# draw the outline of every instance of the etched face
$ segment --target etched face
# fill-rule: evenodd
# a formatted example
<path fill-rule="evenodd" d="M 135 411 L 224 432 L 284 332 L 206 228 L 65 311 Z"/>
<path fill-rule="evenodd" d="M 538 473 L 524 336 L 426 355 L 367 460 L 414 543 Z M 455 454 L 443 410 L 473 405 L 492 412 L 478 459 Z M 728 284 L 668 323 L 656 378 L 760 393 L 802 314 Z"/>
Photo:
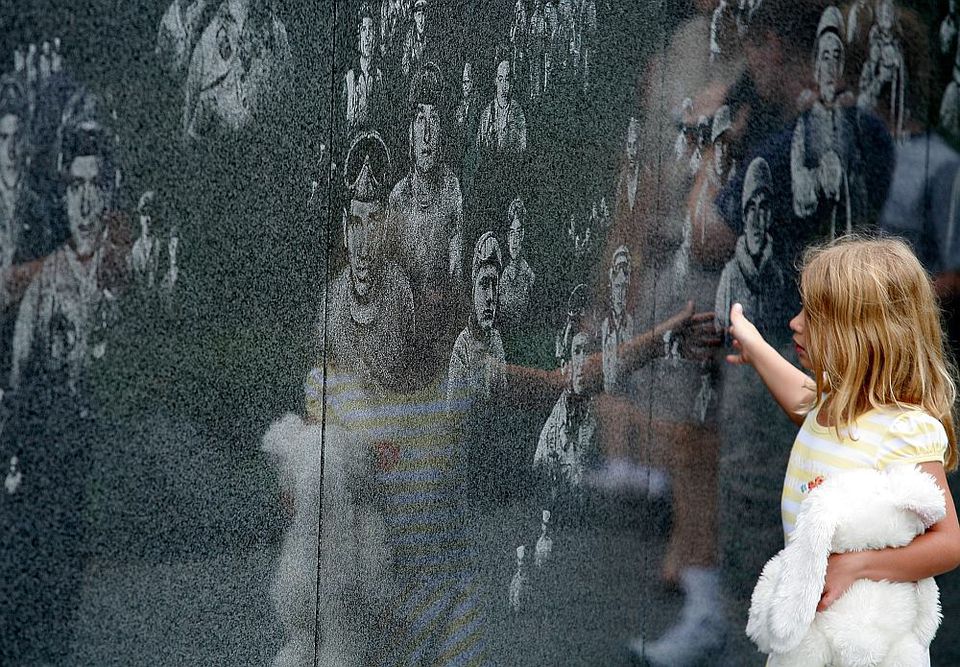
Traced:
<path fill-rule="evenodd" d="M 757 258 L 763 250 L 772 217 L 771 206 L 768 193 L 764 190 L 760 190 L 749 199 L 744 214 L 744 234 L 748 253 Z"/>
<path fill-rule="evenodd" d="M 373 18 L 369 17 L 363 17 L 360 23 L 359 30 L 359 50 L 362 57 L 367 58 L 371 58 L 375 47 L 376 34 L 376 30 Z"/>
<path fill-rule="evenodd" d="M 843 75 L 844 55 L 843 45 L 839 37 L 834 32 L 826 32 L 820 38 L 818 45 L 815 76 L 819 89 L 821 100 L 828 103 L 832 103 L 836 97 L 837 89 Z"/>
<path fill-rule="evenodd" d="M 488 263 L 479 268 L 473 287 L 473 301 L 476 320 L 481 330 L 487 333 L 493 330 L 498 304 L 499 274 L 495 265 Z"/>
<path fill-rule="evenodd" d="M 416 168 L 420 173 L 428 173 L 433 171 L 439 161 L 440 141 L 440 120 L 439 109 L 431 104 L 418 104 L 413 121 L 412 134 L 412 141 L 413 157 Z"/>
<path fill-rule="evenodd" d="M 626 306 L 627 294 L 631 278 L 631 270 L 629 262 L 625 256 L 621 254 L 616 259 L 614 265 L 610 268 L 609 275 L 611 287 L 611 301 L 614 311 L 618 313 L 622 313 Z"/>
<path fill-rule="evenodd" d="M 355 201 L 351 201 L 349 211 L 345 212 L 344 229 L 352 285 L 355 295 L 361 300 L 367 297 L 372 285 L 373 263 L 373 233 L 383 216 L 382 205 L 376 202 L 372 203 Z"/>
<path fill-rule="evenodd" d="M 726 138 L 726 134 L 721 134 L 714 143 L 714 167 L 718 176 L 724 176 L 728 170 L 730 161 L 729 156 L 729 147 Z"/>
<path fill-rule="evenodd" d="M 512 260 L 518 260 L 521 256 L 524 233 L 523 223 L 519 215 L 514 215 L 513 219 L 511 223 L 508 235 L 508 249 Z"/>
<path fill-rule="evenodd" d="M 588 338 L 587 334 L 582 332 L 575 334 L 571 342 L 570 360 L 568 364 L 570 377 L 570 388 L 573 393 L 580 396 L 584 391 L 585 387 L 584 376 L 584 368 L 587 355 L 587 348 Z"/>
<path fill-rule="evenodd" d="M 0 119 L 0 172 L 17 171 L 19 168 L 19 141 L 21 130 L 21 125 L 20 118 L 13 114 L 5 114 Z"/>
<path fill-rule="evenodd" d="M 80 256 L 88 256 L 95 250 L 104 225 L 103 216 L 107 206 L 108 185 L 102 173 L 102 160 L 97 156 L 80 156 L 73 159 L 68 169 L 65 200 L 69 227 L 74 248 Z"/>
<path fill-rule="evenodd" d="M 495 82 L 497 99 L 501 104 L 505 104 L 509 98 L 511 85 L 511 78 L 510 65 L 508 61 L 504 60 L 498 64 Z"/>
<path fill-rule="evenodd" d="M 413 14 L 413 18 L 417 33 L 422 36 L 424 32 L 425 26 L 425 13 L 423 7 L 415 10 Z"/>

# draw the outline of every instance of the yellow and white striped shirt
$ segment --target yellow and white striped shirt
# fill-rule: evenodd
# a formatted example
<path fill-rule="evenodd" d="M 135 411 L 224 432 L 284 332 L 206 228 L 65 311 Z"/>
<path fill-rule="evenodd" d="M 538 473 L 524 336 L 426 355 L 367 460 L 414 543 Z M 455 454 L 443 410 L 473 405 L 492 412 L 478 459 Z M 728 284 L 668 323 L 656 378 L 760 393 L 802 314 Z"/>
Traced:
<path fill-rule="evenodd" d="M 857 419 L 848 432 L 841 432 L 843 437 L 839 439 L 835 428 L 822 426 L 817 423 L 820 405 L 808 414 L 794 442 L 785 476 L 781 505 L 785 543 L 791 539 L 800 505 L 810 491 L 832 475 L 847 470 L 861 468 L 883 469 L 890 465 L 935 462 L 943 463 L 948 444 L 946 433 L 940 421 L 919 408 L 899 408 L 894 406 L 869 411 Z"/>

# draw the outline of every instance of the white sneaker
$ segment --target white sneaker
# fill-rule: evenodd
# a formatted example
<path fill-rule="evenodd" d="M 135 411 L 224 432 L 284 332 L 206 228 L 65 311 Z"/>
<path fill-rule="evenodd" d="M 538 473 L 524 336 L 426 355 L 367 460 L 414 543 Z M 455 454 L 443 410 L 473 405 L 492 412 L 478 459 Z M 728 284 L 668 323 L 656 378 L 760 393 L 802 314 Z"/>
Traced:
<path fill-rule="evenodd" d="M 628 647 L 633 656 L 655 667 L 690 667 L 703 664 L 716 664 L 725 640 L 727 627 L 719 594 L 719 578 L 717 570 L 704 568 L 688 568 L 681 573 L 681 584 L 684 590 L 685 598 L 679 622 L 672 626 L 657 640 L 648 641 L 641 637 L 629 642 Z"/>

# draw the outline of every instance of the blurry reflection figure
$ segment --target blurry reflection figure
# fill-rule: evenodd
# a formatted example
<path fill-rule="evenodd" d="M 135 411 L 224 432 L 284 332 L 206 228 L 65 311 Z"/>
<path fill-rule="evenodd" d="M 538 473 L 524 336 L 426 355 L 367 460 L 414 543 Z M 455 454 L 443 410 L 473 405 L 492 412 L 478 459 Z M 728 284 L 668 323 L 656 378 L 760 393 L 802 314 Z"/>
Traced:
<path fill-rule="evenodd" d="M 518 155 L 525 152 L 527 147 L 527 133 L 526 118 L 522 107 L 512 94 L 512 86 L 513 74 L 509 60 L 505 57 L 498 60 L 494 81 L 496 93 L 495 97 L 484 109 L 480 117 L 480 123 L 475 146 L 483 153 L 506 154 Z"/>
<path fill-rule="evenodd" d="M 948 13 L 941 23 L 939 31 L 939 41 L 940 51 L 942 55 L 949 56 L 954 54 L 957 47 L 957 42 L 958 28 L 960 28 L 960 16 L 958 13 L 957 0 L 949 0 L 948 5 Z"/>
<path fill-rule="evenodd" d="M 500 297 L 500 318 L 505 329 L 514 329 L 524 324 L 524 319 L 528 312 L 536 276 L 526 259 L 523 251 L 527 214 L 526 209 L 521 198 L 517 197 L 511 202 L 507 216 L 509 222 L 508 239 L 508 247 L 510 259 L 501 276 Z"/>
<path fill-rule="evenodd" d="M 235 132 L 248 127 L 261 111 L 277 100 L 288 80 L 291 63 L 291 53 L 285 26 L 274 11 L 272 0 L 224 0 L 219 6 L 214 17 L 203 30 L 190 59 L 185 86 L 185 100 L 183 114 L 183 134 L 190 139 L 207 139 L 220 131 Z"/>
<path fill-rule="evenodd" d="M 489 403 L 492 398 L 502 395 L 507 384 L 505 356 L 502 338 L 496 324 L 498 312 L 502 258 L 500 246 L 492 232 L 485 232 L 478 240 L 474 252 L 471 271 L 473 308 L 467 325 L 456 339 L 450 359 L 448 374 L 448 401 L 464 400 L 470 403 Z"/>
<path fill-rule="evenodd" d="M 208 0 L 174 0 L 162 17 L 158 30 L 155 51 L 167 73 L 178 80 L 185 74 L 193 50 L 203 26 L 201 22 L 208 7 L 212 3 Z"/>
<path fill-rule="evenodd" d="M 877 3 L 876 22 L 870 29 L 867 61 L 863 65 L 859 85 L 858 106 L 868 110 L 874 110 L 882 101 L 889 100 L 889 108 L 887 112 L 891 122 L 891 132 L 896 139 L 901 139 L 903 135 L 904 115 L 904 98 L 907 74 L 902 45 L 895 33 L 896 23 L 896 11 L 892 0 L 881 0 Z"/>
<path fill-rule="evenodd" d="M 116 257 L 121 251 L 113 246 L 105 219 L 112 206 L 117 172 L 113 134 L 105 124 L 102 100 L 88 93 L 80 91 L 68 104 L 60 134 L 59 162 L 64 189 L 63 199 L 70 231 L 70 240 L 46 259 L 24 295 L 15 326 L 10 384 L 14 389 L 46 368 L 64 369 L 72 385 L 79 383 L 87 367 L 106 353 L 106 333 L 117 317 L 116 275 Z M 68 326 L 74 343 L 67 346 L 58 345 L 53 325 L 59 321 Z M 121 266 L 128 264 L 125 256 Z"/>
<path fill-rule="evenodd" d="M 632 338 L 635 334 L 633 317 L 627 310 L 627 299 L 632 271 L 630 250 L 625 245 L 621 245 L 614 251 L 608 274 L 610 289 L 610 310 L 601 324 L 601 343 L 603 374 L 603 387 L 605 392 L 620 395 L 626 394 L 628 388 L 628 375 L 623 368 L 619 356 L 620 347 Z"/>
<path fill-rule="evenodd" d="M 737 241 L 735 255 L 724 267 L 717 290 L 715 312 L 720 330 L 725 331 L 730 327 L 729 314 L 733 303 L 740 303 L 761 332 L 775 340 L 783 339 L 784 323 L 789 316 L 787 309 L 790 301 L 787 291 L 790 285 L 774 251 L 774 242 L 770 234 L 772 219 L 771 201 L 772 191 L 772 179 L 768 163 L 762 158 L 756 158 L 751 163 L 745 176 L 742 197 L 743 233 Z"/>
<path fill-rule="evenodd" d="M 377 19 L 369 2 L 363 2 L 358 12 L 358 60 L 345 76 L 342 97 L 348 135 L 352 136 L 358 131 L 364 129 L 378 129 L 385 91 L 383 74 L 375 58 L 377 31 Z"/>
<path fill-rule="evenodd" d="M 794 214 L 801 219 L 814 221 L 820 237 L 829 239 L 853 231 L 866 222 L 866 186 L 862 167 L 860 114 L 856 107 L 848 106 L 840 98 L 844 67 L 843 20 L 838 8 L 831 6 L 823 11 L 817 32 L 814 75 L 818 88 L 818 97 L 809 109 L 800 114 L 794 129 L 790 157 Z"/>
<path fill-rule="evenodd" d="M 581 486 L 584 474 L 597 454 L 597 421 L 593 408 L 593 398 L 587 392 L 585 380 L 585 363 L 595 346 L 593 330 L 587 314 L 587 306 L 584 298 L 586 286 L 580 285 L 572 292 L 563 335 L 560 343 L 563 356 L 566 385 L 550 413 L 540 433 L 533 461 L 534 469 L 549 487 L 551 501 Z"/>
<path fill-rule="evenodd" d="M 418 321 L 425 317 L 433 321 L 456 322 L 463 272 L 463 200 L 458 179 L 443 159 L 442 88 L 439 67 L 428 62 L 412 79 L 409 92 L 410 117 L 409 130 L 410 170 L 396 185 L 390 194 L 385 247 L 393 248 L 401 268 L 410 278 Z M 437 331 L 423 331 L 424 336 L 436 337 Z"/>
<path fill-rule="evenodd" d="M 364 390 L 378 394 L 399 386 L 405 348 L 416 325 L 413 296 L 408 278 L 397 264 L 388 257 L 381 245 L 386 215 L 384 182 L 390 170 L 389 153 L 380 135 L 371 131 L 361 133 L 353 141 L 344 166 L 344 184 L 349 194 L 349 201 L 342 211 L 342 232 L 348 263 L 331 282 L 328 294 L 330 306 L 327 339 L 333 361 L 337 367 L 354 375 Z"/>
<path fill-rule="evenodd" d="M 425 53 L 427 48 L 426 17 L 428 6 L 427 0 L 415 0 L 413 7 L 413 20 L 406 33 L 403 46 L 403 51 L 401 63 L 401 71 L 406 80 L 422 68 L 426 62 Z"/>
<path fill-rule="evenodd" d="M 531 13 L 528 29 L 528 85 L 527 92 L 531 101 L 537 101 L 541 96 L 544 88 L 545 66 L 545 58 L 547 53 L 548 31 L 543 0 L 534 0 L 533 9 Z"/>

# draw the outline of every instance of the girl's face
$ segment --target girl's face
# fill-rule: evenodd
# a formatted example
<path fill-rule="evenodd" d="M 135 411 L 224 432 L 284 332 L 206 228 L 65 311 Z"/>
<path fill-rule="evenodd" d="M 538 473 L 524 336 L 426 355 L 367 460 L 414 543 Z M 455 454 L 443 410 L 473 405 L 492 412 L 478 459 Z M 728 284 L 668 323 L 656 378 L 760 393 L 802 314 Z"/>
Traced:
<path fill-rule="evenodd" d="M 802 309 L 789 323 L 790 330 L 794 332 L 793 339 L 799 361 L 804 368 L 808 370 L 813 370 L 806 348 L 807 343 L 806 334 L 805 312 Z"/>

